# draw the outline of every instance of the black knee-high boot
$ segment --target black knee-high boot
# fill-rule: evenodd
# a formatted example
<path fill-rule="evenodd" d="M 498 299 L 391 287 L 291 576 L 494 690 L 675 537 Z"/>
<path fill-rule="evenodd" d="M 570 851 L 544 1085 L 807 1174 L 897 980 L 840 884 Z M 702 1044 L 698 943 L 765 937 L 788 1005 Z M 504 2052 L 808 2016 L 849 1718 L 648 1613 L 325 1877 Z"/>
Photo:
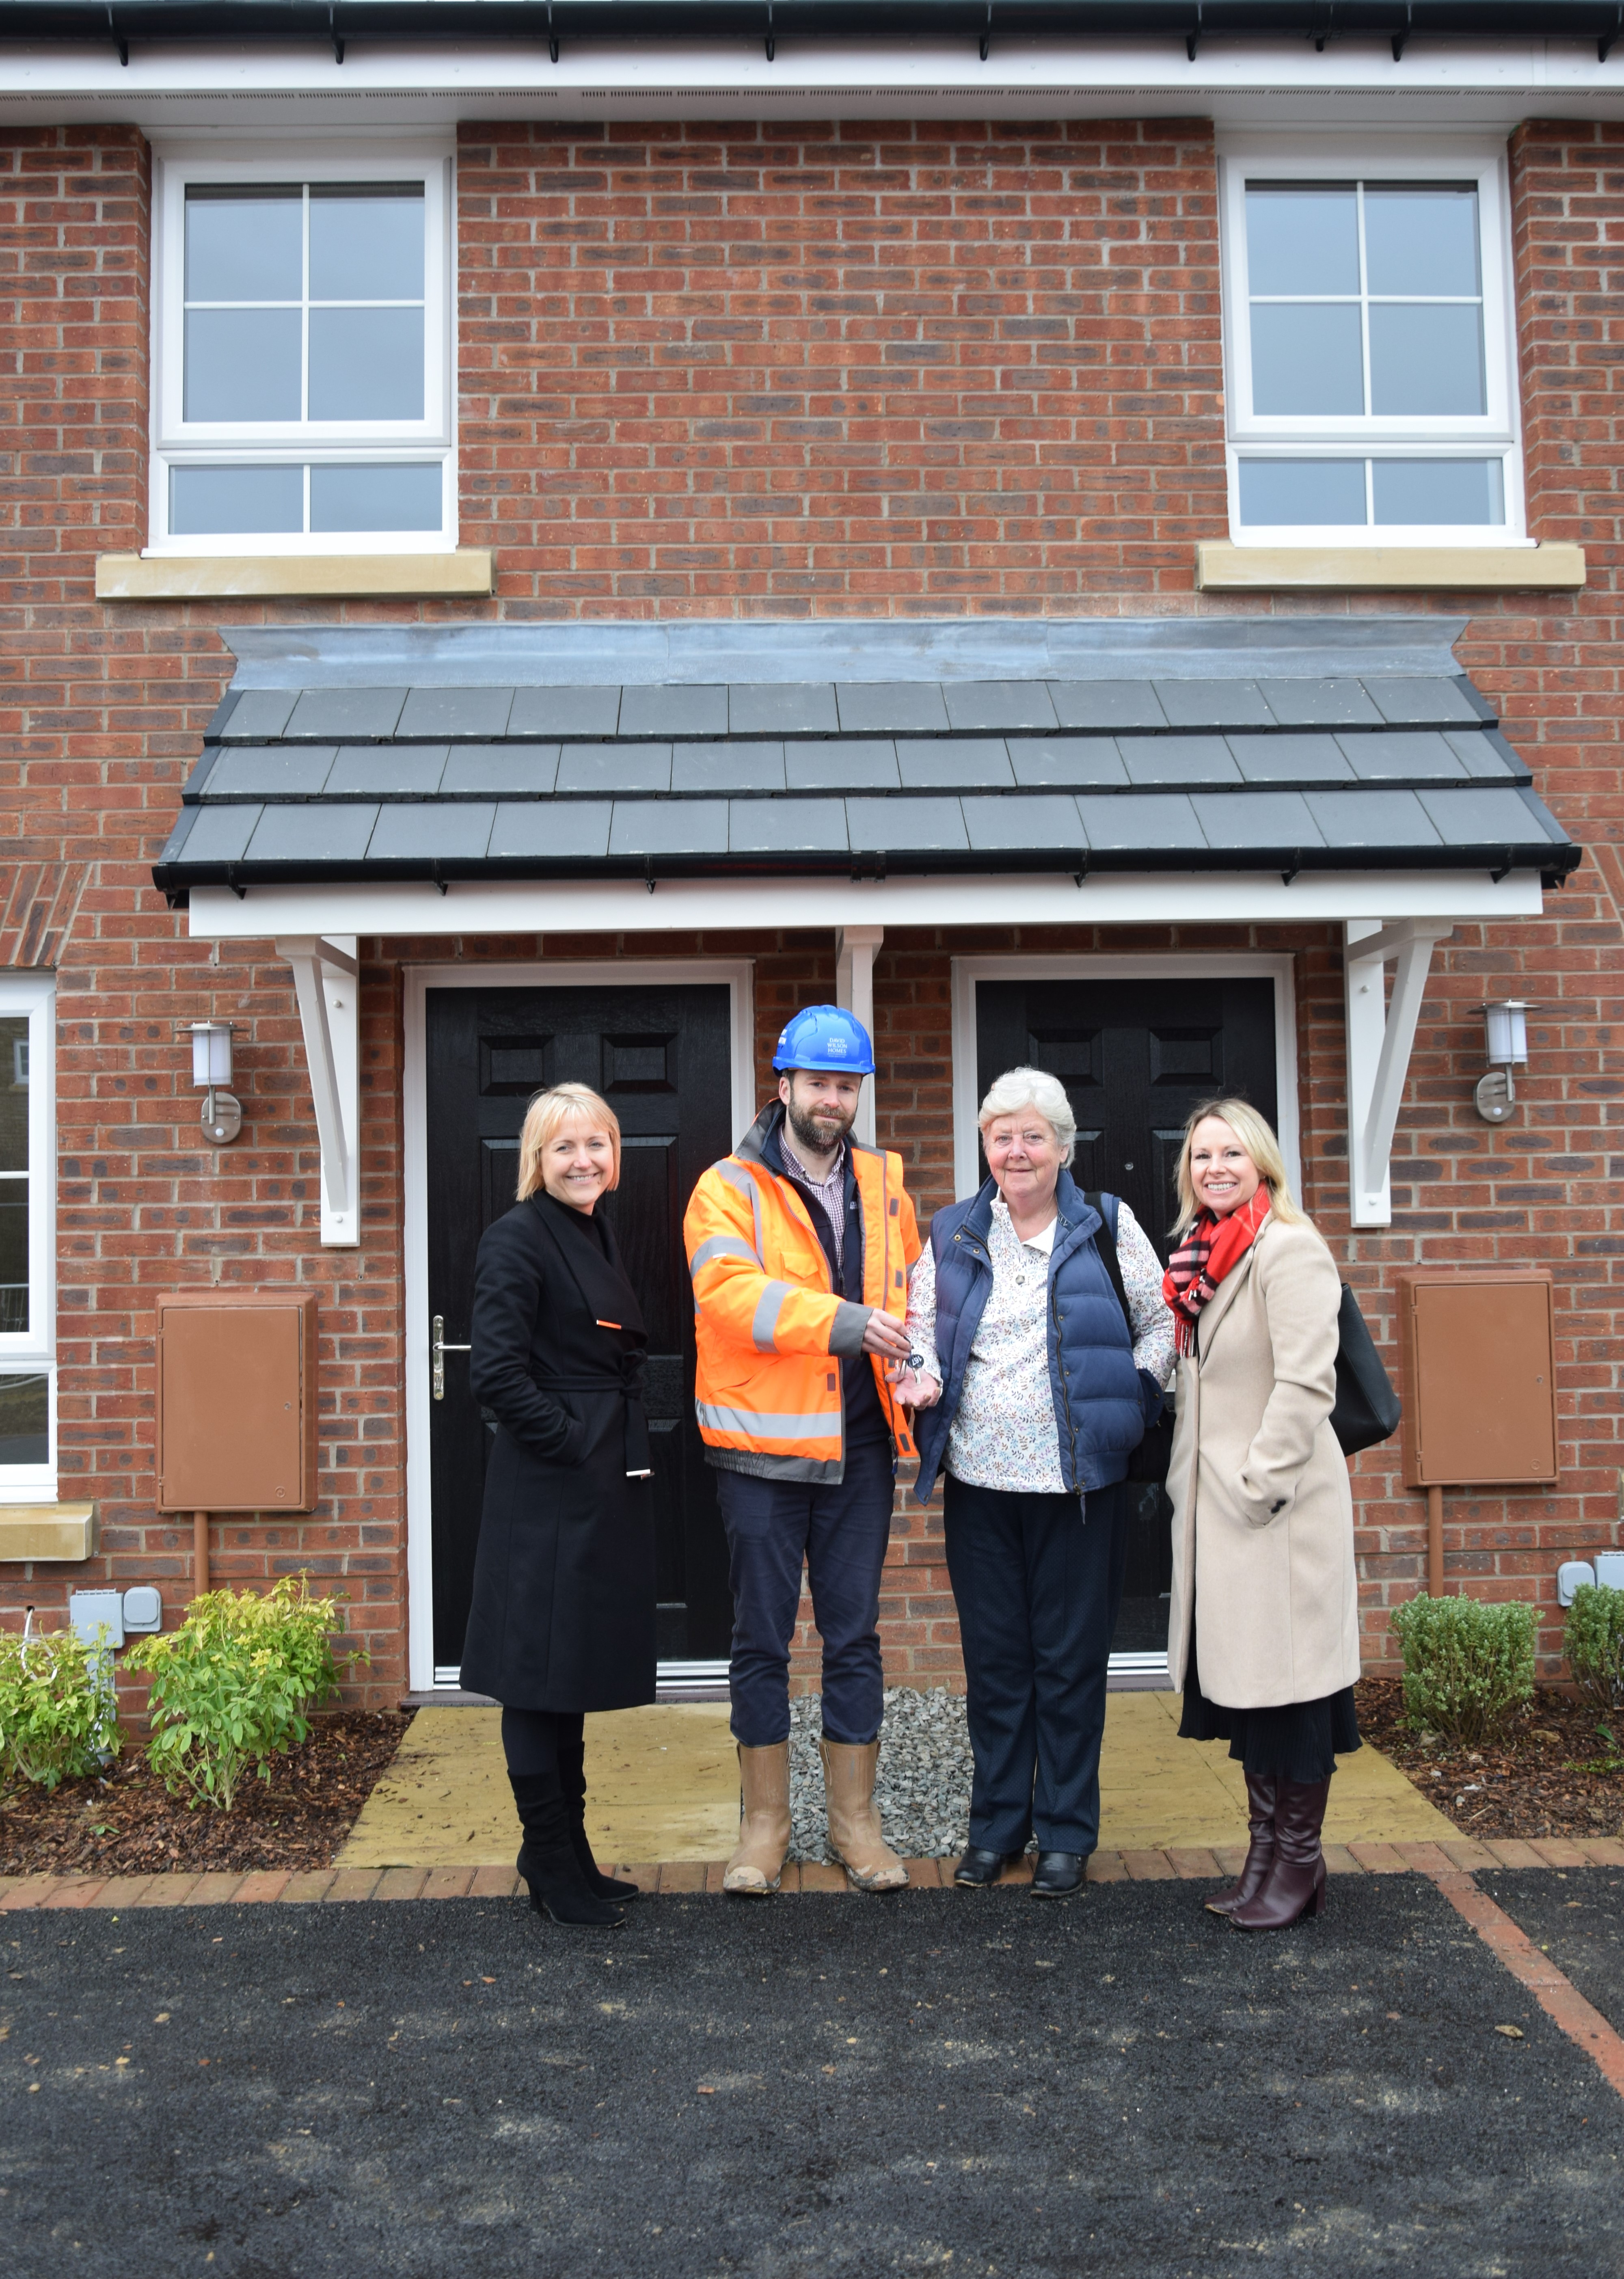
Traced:
<path fill-rule="evenodd" d="M 532 1907 L 559 1923 L 609 1929 L 623 1922 L 622 1913 L 589 1887 L 578 1859 L 572 1832 L 573 1808 L 561 1758 L 567 1755 L 567 1722 L 555 1714 L 503 1708 L 502 1736 L 510 1785 L 525 1836 L 516 1866 L 530 1887 Z"/>
<path fill-rule="evenodd" d="M 559 1736 L 558 1756 L 561 1784 L 571 1819 L 571 1840 L 577 1860 L 588 1889 L 605 1899 L 631 1899 L 640 1895 L 637 1884 L 602 1874 L 597 1866 L 585 1827 L 586 1776 L 584 1764 L 584 1719 L 577 1717 L 559 1721 L 565 1730 Z"/>

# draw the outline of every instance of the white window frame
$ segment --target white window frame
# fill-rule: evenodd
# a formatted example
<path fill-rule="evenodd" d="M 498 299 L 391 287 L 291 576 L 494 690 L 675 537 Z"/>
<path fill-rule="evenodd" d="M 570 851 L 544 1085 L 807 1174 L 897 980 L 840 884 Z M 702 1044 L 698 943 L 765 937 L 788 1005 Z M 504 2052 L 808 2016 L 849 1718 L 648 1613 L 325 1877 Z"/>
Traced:
<path fill-rule="evenodd" d="M 161 145 L 155 154 L 149 556 L 437 553 L 456 547 L 458 508 L 455 439 L 455 342 L 454 145 L 440 137 L 372 139 L 357 134 L 343 140 L 281 140 L 250 145 L 251 155 L 226 157 L 205 144 Z M 419 180 L 424 183 L 425 234 L 425 418 L 418 421 L 188 422 L 184 418 L 184 218 L 187 185 Z M 434 531 L 170 534 L 170 469 L 178 465 L 366 463 L 437 464 L 441 469 L 441 524 Z"/>
<path fill-rule="evenodd" d="M 1409 134 L 1237 135 L 1222 139 L 1219 153 L 1229 523 L 1232 540 L 1241 546 L 1495 547 L 1532 544 L 1527 533 L 1515 334 L 1515 305 L 1508 165 L 1505 144 L 1431 131 L 1423 142 Z M 1482 415 L 1255 415 L 1252 411 L 1251 338 L 1245 203 L 1247 183 L 1274 177 L 1284 180 L 1474 181 L 1477 187 L 1482 268 L 1486 411 Z M 1240 518 L 1239 469 L 1243 460 L 1300 458 L 1306 456 L 1361 459 L 1501 458 L 1505 520 L 1498 524 L 1245 525 Z"/>
<path fill-rule="evenodd" d="M 54 976 L 0 974 L 0 1015 L 28 1018 L 29 1090 L 28 1130 L 29 1246 L 29 1330 L 26 1332 L 0 1332 L 0 1377 L 45 1375 L 49 1390 L 49 1456 L 44 1465 L 0 1464 L 0 1503 L 55 1501 L 57 1491 L 57 1447 L 55 1304 L 55 1134 Z"/>

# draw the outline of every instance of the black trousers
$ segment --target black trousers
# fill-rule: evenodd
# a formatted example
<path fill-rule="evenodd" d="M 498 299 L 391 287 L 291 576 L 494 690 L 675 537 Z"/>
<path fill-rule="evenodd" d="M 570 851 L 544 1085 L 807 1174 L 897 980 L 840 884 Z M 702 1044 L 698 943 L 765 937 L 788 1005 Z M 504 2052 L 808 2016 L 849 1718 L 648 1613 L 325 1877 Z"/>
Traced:
<path fill-rule="evenodd" d="M 1086 1855 L 1097 1845 L 1099 1812 L 1099 1763 L 1105 1722 L 1107 1662 L 1122 1589 L 1126 1546 L 1127 1492 L 1121 1485 L 1087 1495 L 1010 1492 L 963 1483 L 948 1474 L 945 1487 L 945 1549 L 959 1616 L 967 1681 L 969 1725 L 975 1765 L 969 1828 L 971 1845 L 1009 1853 L 1022 1851 L 1034 1834 L 1040 1848 Z"/>
<path fill-rule="evenodd" d="M 572 1812 L 584 1806 L 586 1785 L 584 1769 L 584 1716 L 580 1714 L 556 1713 L 506 1707 L 502 1712 L 501 1734 L 508 1771 L 512 1776 L 555 1780 L 564 1801 Z"/>

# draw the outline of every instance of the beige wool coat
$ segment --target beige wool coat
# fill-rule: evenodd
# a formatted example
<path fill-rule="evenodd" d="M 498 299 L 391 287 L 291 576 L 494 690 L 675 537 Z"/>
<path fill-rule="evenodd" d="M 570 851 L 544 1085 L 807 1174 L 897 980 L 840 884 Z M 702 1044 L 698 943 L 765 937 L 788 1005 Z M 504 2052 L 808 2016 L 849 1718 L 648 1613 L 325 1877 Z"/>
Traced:
<path fill-rule="evenodd" d="M 1334 1400 L 1340 1277 L 1325 1243 L 1313 1227 L 1268 1217 L 1253 1245 L 1199 1315 L 1199 1353 L 1178 1360 L 1176 1421 L 1168 1486 L 1174 1510 L 1168 1661 L 1173 1687 L 1184 1684 L 1194 1602 L 1200 1690 L 1211 1702 L 1237 1709 L 1318 1700 L 1355 1682 L 1360 1673 L 1352 1499 L 1346 1463 L 1329 1420 Z"/>

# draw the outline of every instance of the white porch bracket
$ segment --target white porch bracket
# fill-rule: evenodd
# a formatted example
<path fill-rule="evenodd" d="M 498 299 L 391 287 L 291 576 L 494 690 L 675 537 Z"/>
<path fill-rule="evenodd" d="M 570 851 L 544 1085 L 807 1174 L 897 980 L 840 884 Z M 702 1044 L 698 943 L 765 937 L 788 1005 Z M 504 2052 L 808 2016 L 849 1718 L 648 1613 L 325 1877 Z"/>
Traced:
<path fill-rule="evenodd" d="M 856 925 L 836 930 L 836 1003 L 861 1022 L 872 1038 L 874 1032 L 873 1008 L 873 967 L 875 954 L 884 940 L 884 926 L 876 925 Z M 855 1138 L 871 1147 L 876 1144 L 876 1078 L 870 1078 L 862 1088 L 854 1128 Z"/>
<path fill-rule="evenodd" d="M 359 1136 L 357 937 L 311 935 L 278 937 L 275 951 L 293 970 L 312 1093 L 321 1161 L 321 1245 L 353 1248 L 360 1241 L 358 1140 Z"/>
<path fill-rule="evenodd" d="M 1345 992 L 1351 1216 L 1354 1226 L 1386 1226 L 1391 1224 L 1390 1157 L 1418 1020 L 1426 990 L 1434 946 L 1453 933 L 1447 919 L 1406 918 L 1384 924 L 1374 919 L 1345 921 L 1344 987 Z M 1397 963 L 1390 1004 L 1387 1001 L 1385 967 Z"/>

